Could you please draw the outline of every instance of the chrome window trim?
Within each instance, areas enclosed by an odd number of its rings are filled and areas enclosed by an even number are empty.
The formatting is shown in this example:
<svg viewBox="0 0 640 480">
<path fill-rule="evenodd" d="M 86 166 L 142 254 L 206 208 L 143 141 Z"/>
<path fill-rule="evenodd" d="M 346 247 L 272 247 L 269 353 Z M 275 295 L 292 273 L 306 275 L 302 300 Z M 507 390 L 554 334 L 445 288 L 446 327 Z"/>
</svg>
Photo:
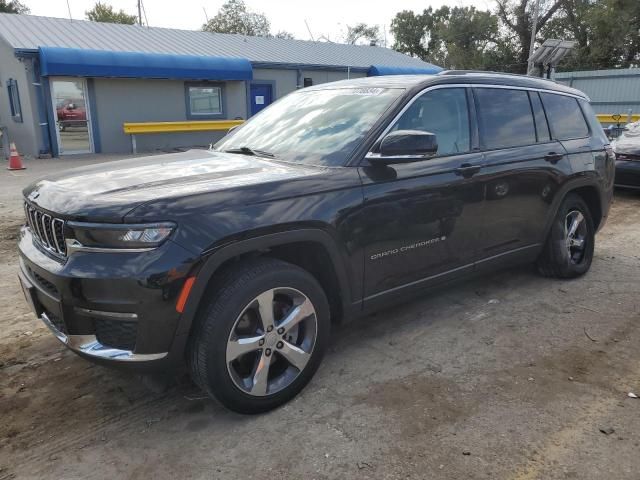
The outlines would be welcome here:
<svg viewBox="0 0 640 480">
<path fill-rule="evenodd" d="M 434 155 L 423 154 L 407 155 L 392 155 L 384 156 L 379 153 L 368 152 L 365 157 L 367 159 L 375 158 L 396 159 L 425 159 L 433 158 Z"/>
<path fill-rule="evenodd" d="M 589 101 L 588 97 L 578 95 L 565 92 L 561 92 L 553 90 L 530 87 L 490 84 L 462 83 L 453 83 L 449 84 L 441 84 L 429 86 L 416 93 L 413 97 L 392 120 L 378 137 L 373 144 L 375 147 L 386 136 L 400 118 L 412 105 L 416 100 L 424 94 L 430 91 L 446 88 L 484 88 L 503 89 L 531 91 L 568 96 L 578 99 Z M 373 158 L 379 153 L 370 151 L 365 155 L 365 159 Z M 418 158 L 420 157 L 410 156 L 413 158 Z M 426 157 L 430 159 L 435 157 Z M 468 152 L 460 152 L 463 153 L 470 153 Z"/>
</svg>

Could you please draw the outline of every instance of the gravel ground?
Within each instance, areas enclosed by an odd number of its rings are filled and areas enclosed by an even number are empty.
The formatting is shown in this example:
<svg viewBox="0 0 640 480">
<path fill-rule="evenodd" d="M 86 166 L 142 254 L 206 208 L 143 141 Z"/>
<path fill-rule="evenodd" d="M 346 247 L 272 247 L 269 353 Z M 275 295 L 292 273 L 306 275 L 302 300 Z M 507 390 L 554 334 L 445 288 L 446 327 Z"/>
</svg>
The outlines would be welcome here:
<svg viewBox="0 0 640 480">
<path fill-rule="evenodd" d="M 162 394 L 148 392 L 135 377 L 90 364 L 64 349 L 28 310 L 17 283 L 16 232 L 22 220 L 19 190 L 35 177 L 77 164 L 112 159 L 94 156 L 90 159 L 31 161 L 25 172 L 0 172 L 0 261 L 5 274 L 0 279 L 0 419 L 0 479 L 64 478 L 191 479 L 262 479 L 266 477 L 318 479 L 482 478 L 501 479 L 638 479 L 640 474 L 640 400 L 627 397 L 628 392 L 640 393 L 640 194 L 618 193 L 608 224 L 597 238 L 596 255 L 590 273 L 581 279 L 560 282 L 541 278 L 529 267 L 504 271 L 432 293 L 406 305 L 335 328 L 330 350 L 316 377 L 299 397 L 284 407 L 262 416 L 239 416 L 208 400 L 187 381 Z"/>
</svg>

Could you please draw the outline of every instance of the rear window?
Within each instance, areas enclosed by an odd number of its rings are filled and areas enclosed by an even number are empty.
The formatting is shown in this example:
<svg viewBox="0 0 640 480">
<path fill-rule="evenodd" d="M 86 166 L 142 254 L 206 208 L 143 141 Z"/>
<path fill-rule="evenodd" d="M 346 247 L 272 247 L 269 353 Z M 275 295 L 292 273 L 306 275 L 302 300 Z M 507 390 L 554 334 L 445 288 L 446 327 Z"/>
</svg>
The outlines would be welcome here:
<svg viewBox="0 0 640 480">
<path fill-rule="evenodd" d="M 492 149 L 526 145 L 536 143 L 536 131 L 529 98 L 527 91 L 503 89 L 481 88 L 475 90 L 478 106 L 478 115 L 481 139 L 484 148 Z"/>
<path fill-rule="evenodd" d="M 557 140 L 564 140 L 587 137 L 589 134 L 589 130 L 583 114 L 576 98 L 563 95 L 544 93 L 540 93 L 550 126 L 552 134 Z"/>
</svg>

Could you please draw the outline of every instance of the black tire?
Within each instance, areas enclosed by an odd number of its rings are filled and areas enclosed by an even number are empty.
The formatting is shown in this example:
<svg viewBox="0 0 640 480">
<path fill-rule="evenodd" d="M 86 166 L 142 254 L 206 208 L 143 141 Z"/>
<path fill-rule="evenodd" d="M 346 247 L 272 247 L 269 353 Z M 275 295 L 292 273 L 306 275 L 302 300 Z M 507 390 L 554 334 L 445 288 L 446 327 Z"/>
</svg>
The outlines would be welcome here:
<svg viewBox="0 0 640 480">
<path fill-rule="evenodd" d="M 587 205 L 579 195 L 570 193 L 564 199 L 558 210 L 542 252 L 537 261 L 537 266 L 540 273 L 545 276 L 559 278 L 574 278 L 585 274 L 589 269 L 592 262 L 595 243 L 595 230 L 592 215 Z M 584 246 L 581 252 L 575 250 L 572 255 L 567 246 L 567 236 L 565 230 L 565 225 L 568 216 L 574 212 L 580 212 L 584 220 L 584 226 L 579 227 L 584 231 Z"/>
<path fill-rule="evenodd" d="M 289 401 L 303 389 L 315 373 L 320 364 L 329 339 L 330 327 L 329 305 L 323 289 L 314 277 L 306 271 L 296 266 L 276 259 L 259 258 L 242 262 L 224 272 L 208 290 L 210 296 L 201 307 L 189 345 L 188 361 L 193 379 L 201 388 L 228 408 L 238 413 L 255 414 L 271 410 Z M 268 290 L 282 287 L 293 289 L 303 293 L 312 304 L 315 311 L 315 342 L 308 361 L 291 384 L 274 393 L 256 397 L 244 391 L 235 383 L 227 364 L 227 343 L 239 317 L 258 296 Z"/>
</svg>

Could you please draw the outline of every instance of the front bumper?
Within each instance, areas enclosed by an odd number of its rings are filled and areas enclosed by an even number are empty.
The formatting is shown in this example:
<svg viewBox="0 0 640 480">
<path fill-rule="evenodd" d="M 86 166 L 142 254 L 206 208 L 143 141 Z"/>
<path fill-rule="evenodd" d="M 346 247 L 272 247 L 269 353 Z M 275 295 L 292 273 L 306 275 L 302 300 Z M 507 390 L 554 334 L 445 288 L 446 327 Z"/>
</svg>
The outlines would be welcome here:
<svg viewBox="0 0 640 480">
<path fill-rule="evenodd" d="M 620 187 L 627 188 L 640 189 L 640 160 L 617 160 L 616 163 L 615 182 L 615 186 Z"/>
<path fill-rule="evenodd" d="M 171 368 L 183 362 L 184 341 L 176 341 L 175 337 L 181 315 L 175 310 L 176 299 L 187 275 L 195 263 L 194 255 L 170 241 L 151 251 L 142 253 L 97 253 L 77 252 L 71 255 L 63 262 L 47 253 L 34 239 L 28 227 L 21 229 L 19 245 L 20 255 L 20 280 L 27 300 L 36 314 L 62 343 L 81 356 L 101 364 L 120 366 L 145 371 L 153 371 Z"/>
</svg>

